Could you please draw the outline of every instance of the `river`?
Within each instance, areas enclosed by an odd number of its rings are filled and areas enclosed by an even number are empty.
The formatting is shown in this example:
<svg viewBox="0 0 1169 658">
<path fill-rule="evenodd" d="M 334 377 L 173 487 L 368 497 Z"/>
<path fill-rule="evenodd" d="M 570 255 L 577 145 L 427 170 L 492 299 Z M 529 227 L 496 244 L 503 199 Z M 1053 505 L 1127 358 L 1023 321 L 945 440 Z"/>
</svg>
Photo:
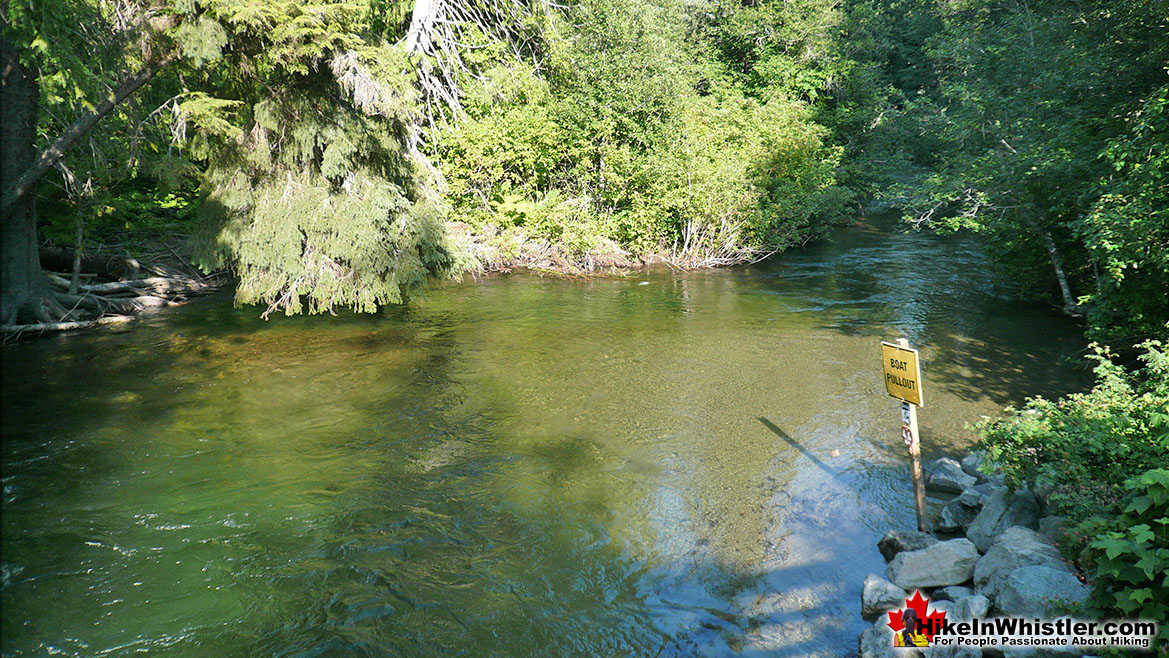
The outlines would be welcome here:
<svg viewBox="0 0 1169 658">
<path fill-rule="evenodd" d="M 913 528 L 912 494 L 896 404 L 882 389 L 879 340 L 903 336 L 922 350 L 925 404 L 920 414 L 925 457 L 959 453 L 975 439 L 963 426 L 1034 393 L 1055 396 L 1086 384 L 1081 329 L 1043 305 L 1019 302 L 989 273 L 984 256 L 963 237 L 895 233 L 892 220 L 870 219 L 838 232 L 834 239 L 746 267 L 679 273 L 670 270 L 580 281 L 517 274 L 431 286 L 407 305 L 378 314 L 259 319 L 256 308 L 233 309 L 228 292 L 150 316 L 133 326 L 26 341 L 3 346 L 2 652 L 4 656 L 533 656 L 852 655 L 862 629 L 859 596 L 864 574 L 885 569 L 875 541 L 889 528 Z"/>
</svg>

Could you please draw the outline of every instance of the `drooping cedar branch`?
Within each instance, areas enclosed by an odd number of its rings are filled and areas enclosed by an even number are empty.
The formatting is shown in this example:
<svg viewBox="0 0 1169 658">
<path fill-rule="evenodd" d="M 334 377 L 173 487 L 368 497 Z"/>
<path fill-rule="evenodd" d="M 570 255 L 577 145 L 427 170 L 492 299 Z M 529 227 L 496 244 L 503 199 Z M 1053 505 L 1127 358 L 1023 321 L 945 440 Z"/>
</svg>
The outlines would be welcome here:
<svg viewBox="0 0 1169 658">
<path fill-rule="evenodd" d="M 148 82 L 162 69 L 174 61 L 177 57 L 173 55 L 150 61 L 137 73 L 125 81 L 111 94 L 96 106 L 93 111 L 79 118 L 36 158 L 33 163 L 0 197 L 0 210 L 5 210 L 31 190 L 36 181 L 53 166 L 73 144 L 121 102 L 131 95 Z"/>
</svg>

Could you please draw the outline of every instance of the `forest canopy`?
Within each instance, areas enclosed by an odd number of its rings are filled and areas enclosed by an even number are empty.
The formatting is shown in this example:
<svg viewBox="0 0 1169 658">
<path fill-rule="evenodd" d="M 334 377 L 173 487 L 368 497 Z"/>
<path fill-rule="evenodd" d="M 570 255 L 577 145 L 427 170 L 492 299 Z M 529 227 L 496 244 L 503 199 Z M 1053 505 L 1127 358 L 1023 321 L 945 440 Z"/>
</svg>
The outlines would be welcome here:
<svg viewBox="0 0 1169 658">
<path fill-rule="evenodd" d="M 219 0 L 144 1 L 20 0 L 3 5 L 4 93 L 4 323 L 65 318 L 70 298 L 48 285 L 36 254 L 40 241 L 87 249 L 181 235 L 195 265 L 236 275 L 236 301 L 286 313 L 372 310 L 401 301 L 426 278 L 527 265 L 573 272 L 662 260 L 682 267 L 746 262 L 819 237 L 875 198 L 901 210 L 916 227 L 975 232 L 1008 276 L 1072 314 L 1086 316 L 1093 334 L 1134 340 L 1164 331 L 1169 314 L 1169 178 L 1165 178 L 1169 82 L 1169 2 L 1064 2 L 881 0 L 690 0 L 323 1 Z"/>
</svg>

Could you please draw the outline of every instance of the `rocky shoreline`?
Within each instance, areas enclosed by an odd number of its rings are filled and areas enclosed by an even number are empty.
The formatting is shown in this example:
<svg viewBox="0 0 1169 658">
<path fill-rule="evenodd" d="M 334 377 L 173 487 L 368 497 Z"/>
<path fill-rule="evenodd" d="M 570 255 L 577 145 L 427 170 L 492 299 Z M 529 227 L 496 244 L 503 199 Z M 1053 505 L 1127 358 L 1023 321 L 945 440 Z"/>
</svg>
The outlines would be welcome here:
<svg viewBox="0 0 1169 658">
<path fill-rule="evenodd" d="M 1019 648 L 987 649 L 955 647 L 894 648 L 886 612 L 905 607 L 905 601 L 917 589 L 930 601 L 930 610 L 944 610 L 949 621 L 958 622 L 993 616 L 1015 616 L 1029 619 L 1057 617 L 1082 607 L 1090 592 L 1073 565 L 1063 559 L 1057 546 L 1062 530 L 1062 518 L 1047 514 L 1049 491 L 1023 489 L 1012 491 L 1003 483 L 1002 476 L 984 467 L 982 456 L 975 452 L 958 461 L 946 456 L 925 465 L 927 490 L 956 496 L 944 505 L 934 520 L 934 533 L 899 530 L 888 531 L 877 546 L 888 563 L 886 574 L 868 574 L 864 583 L 861 602 L 864 619 L 876 622 L 859 637 L 859 658 L 935 656 L 974 658 L 982 656 L 1026 657 L 1083 656 L 1085 652 L 1071 648 Z"/>
</svg>

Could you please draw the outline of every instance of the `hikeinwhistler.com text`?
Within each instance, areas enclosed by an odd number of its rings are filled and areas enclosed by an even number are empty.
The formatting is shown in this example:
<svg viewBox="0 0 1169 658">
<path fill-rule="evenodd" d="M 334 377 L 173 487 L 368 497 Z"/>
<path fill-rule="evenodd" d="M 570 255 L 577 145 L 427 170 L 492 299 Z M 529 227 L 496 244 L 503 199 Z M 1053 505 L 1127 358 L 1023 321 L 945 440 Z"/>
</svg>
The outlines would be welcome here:
<svg viewBox="0 0 1169 658">
<path fill-rule="evenodd" d="M 1051 647 L 1118 648 L 1138 650 L 1149 650 L 1154 648 L 1159 629 L 1158 622 L 1146 620 L 1081 620 L 1068 617 L 1047 620 L 1012 617 L 997 617 L 985 619 L 976 618 L 968 621 L 954 622 L 947 620 L 932 623 L 937 627 L 931 643 L 938 646 L 998 647 Z"/>
</svg>

